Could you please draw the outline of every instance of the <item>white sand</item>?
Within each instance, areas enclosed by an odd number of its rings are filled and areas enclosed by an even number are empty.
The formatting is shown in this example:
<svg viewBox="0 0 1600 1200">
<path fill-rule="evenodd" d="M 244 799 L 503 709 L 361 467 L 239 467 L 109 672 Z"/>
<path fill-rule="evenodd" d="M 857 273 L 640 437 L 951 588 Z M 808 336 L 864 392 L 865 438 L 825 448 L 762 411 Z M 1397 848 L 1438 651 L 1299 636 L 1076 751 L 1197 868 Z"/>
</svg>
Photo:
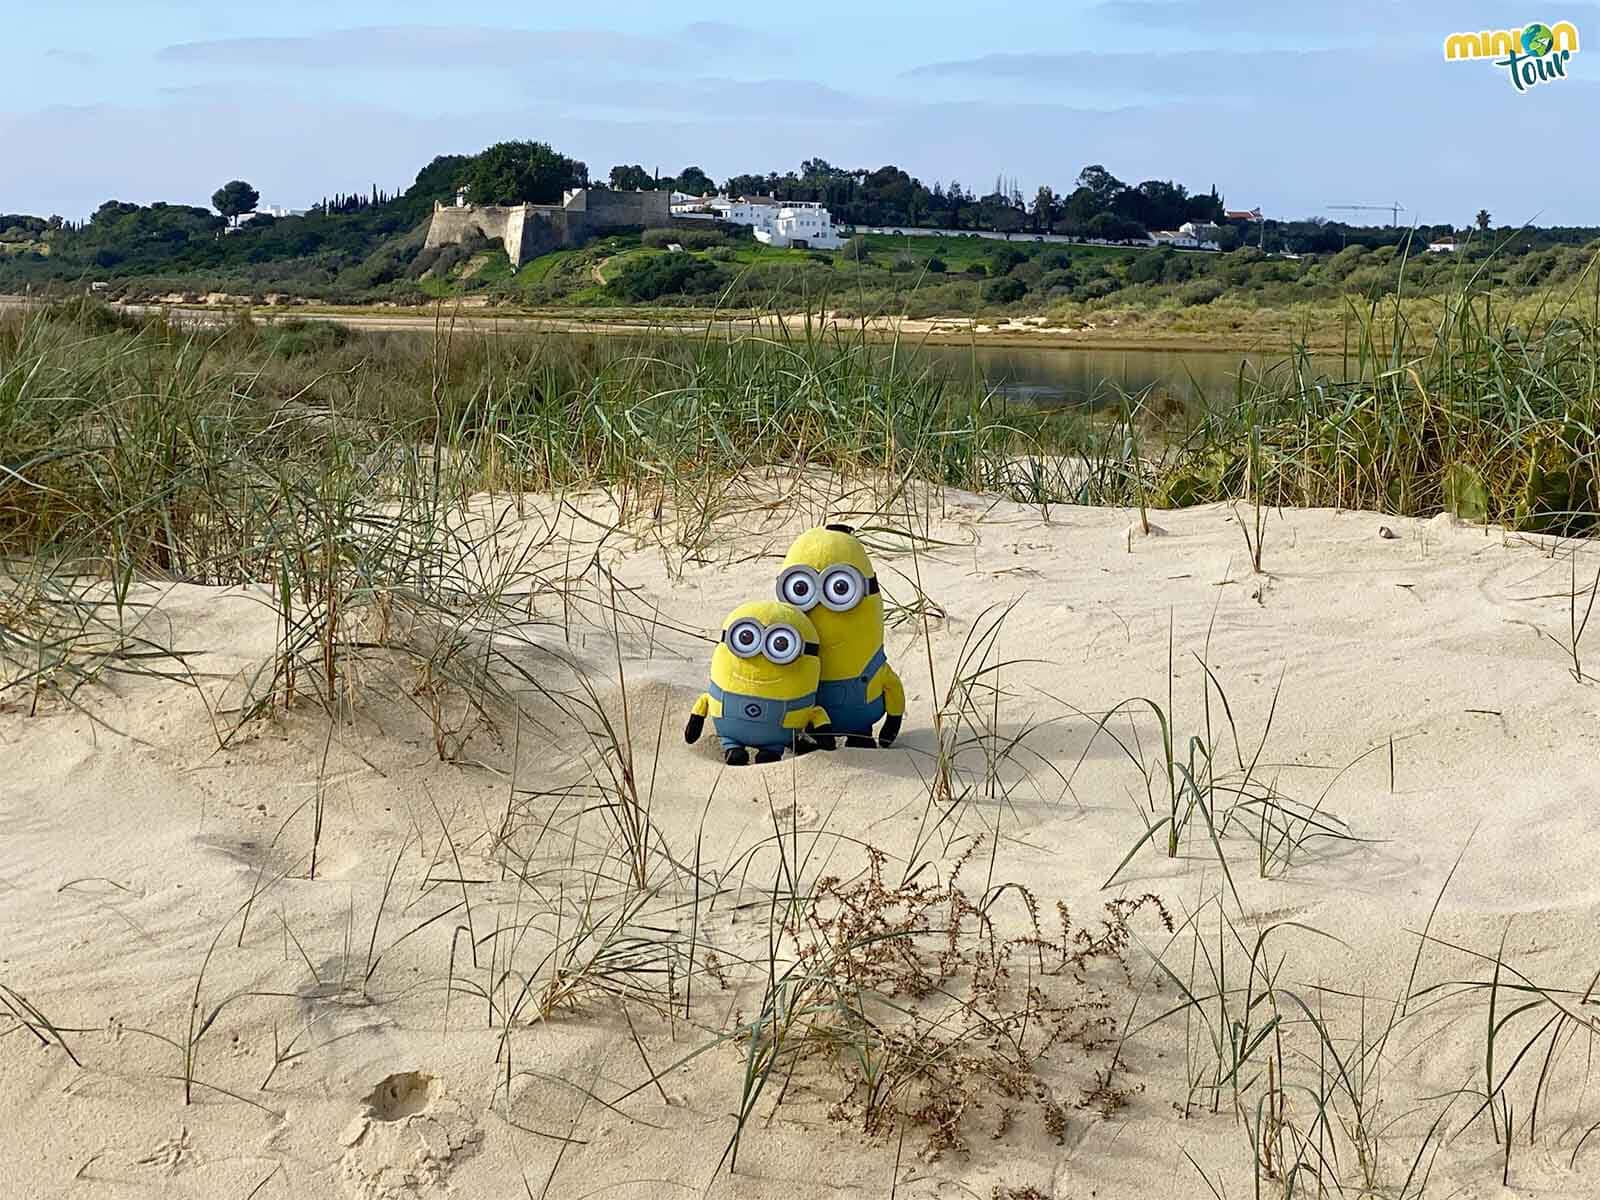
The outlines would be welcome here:
<svg viewBox="0 0 1600 1200">
<path fill-rule="evenodd" d="M 620 1010 L 604 1001 L 510 1028 L 514 1084 L 496 1096 L 501 1032 L 468 987 L 514 996 L 527 973 L 548 980 L 548 929 L 535 899 L 572 909 L 568 864 L 598 864 L 607 845 L 603 821 L 551 796 L 524 795 L 515 806 L 531 881 L 519 888 L 493 849 L 511 787 L 537 793 L 584 781 L 595 754 L 576 728 L 531 694 L 514 764 L 514 728 L 472 736 L 458 765 L 440 763 L 419 708 L 369 667 L 354 720 L 334 731 L 314 704 L 252 725 L 224 750 L 196 690 L 130 679 L 78 693 L 79 710 L 47 697 L 40 716 L 0 711 L 0 978 L 60 1025 L 83 1067 L 17 1029 L 0 1038 L 0 1149 L 10 1196 L 433 1196 L 532 1196 L 984 1197 L 997 1183 L 1059 1198 L 1209 1195 L 1189 1155 L 1231 1196 L 1251 1195 L 1251 1133 L 1227 1111 L 1184 1116 L 1185 1032 L 1181 1017 L 1134 1036 L 1126 1049 L 1128 1104 L 1108 1120 L 1073 1107 L 1062 1146 L 1025 1107 L 998 1140 L 992 1108 L 969 1127 L 969 1151 L 920 1156 L 922 1133 L 881 1144 L 828 1120 L 839 1078 L 819 1069 L 796 1077 L 775 1117 L 776 1082 L 759 1102 L 734 1175 L 712 1175 L 732 1131 L 743 1069 L 738 1048 L 717 1047 L 629 1097 L 647 1076 Z M 1600 962 L 1596 753 L 1600 691 L 1574 680 L 1552 635 L 1567 636 L 1568 548 L 1451 524 L 1315 511 L 1269 516 L 1263 577 L 1250 574 L 1239 526 L 1218 506 L 1155 515 L 1165 537 L 1132 536 L 1127 511 L 1027 508 L 950 494 L 920 558 L 880 551 L 876 563 L 894 602 L 911 603 L 913 571 L 946 617 L 931 619 L 938 686 L 989 606 L 1014 603 L 998 640 L 1005 667 L 996 726 L 1030 748 L 1001 770 L 1010 798 L 984 795 L 981 749 L 969 745 L 957 765 L 977 791 L 958 807 L 961 836 L 1001 826 L 994 881 L 1016 881 L 1090 925 L 1109 897 L 1155 891 L 1180 919 L 1226 887 L 1199 820 L 1175 861 L 1146 846 L 1107 892 L 1101 888 L 1142 832 L 1143 780 L 1093 718 L 1131 696 L 1166 701 L 1171 623 L 1177 737 L 1202 732 L 1200 653 L 1214 616 L 1207 661 L 1226 690 L 1249 760 L 1282 676 L 1282 692 L 1256 778 L 1323 805 L 1364 841 L 1310 843 L 1280 878 L 1258 879 L 1255 845 L 1237 829 L 1228 840 L 1241 937 L 1283 920 L 1318 928 L 1271 935 L 1277 977 L 1349 1039 L 1363 1021 L 1374 1040 L 1409 977 L 1420 931 L 1454 861 L 1464 856 L 1432 927 L 1435 937 L 1508 959 L 1544 987 L 1567 988 L 1573 1013 Z M 933 694 L 918 622 L 892 627 L 888 648 L 907 685 L 909 713 L 901 746 L 725 772 L 707 740 L 687 749 L 678 731 L 704 677 L 706 645 L 667 626 L 710 631 L 739 600 L 766 594 L 789 533 L 821 513 L 748 513 L 716 554 L 663 550 L 655 533 L 601 547 L 636 612 L 658 605 L 662 626 L 625 642 L 635 752 L 647 784 L 663 705 L 667 731 L 654 781 L 653 818 L 671 851 L 690 861 L 703 813 L 702 865 L 722 870 L 771 832 L 773 811 L 832 873 L 859 871 L 860 853 L 820 829 L 879 845 L 898 865 L 921 829 L 931 768 Z M 1518 1076 L 1510 1192 L 1501 1190 L 1502 1157 L 1482 1120 L 1439 1149 L 1427 1195 L 1600 1196 L 1600 1143 L 1567 1162 L 1597 1110 L 1580 1034 L 1561 1057 L 1530 1148 L 1525 1128 L 1533 1065 Z M 1486 1004 L 1458 1002 L 1415 1015 L 1365 1066 L 1384 1132 L 1379 1171 L 1395 1196 L 1434 1114 L 1416 1097 L 1482 1084 Z M 225 709 L 274 646 L 273 614 L 250 594 L 181 586 L 164 593 L 153 628 L 191 652 L 209 705 Z M 693 1024 L 631 1009 L 644 1054 L 660 1070 L 760 1008 L 761 989 L 720 992 L 702 979 Z M 764 955 L 767 907 L 732 893 L 697 930 L 727 958 Z M 611 642 L 582 607 L 571 645 L 620 716 Z M 198 970 L 221 930 L 201 991 L 201 1019 L 236 992 L 199 1043 L 193 1104 L 183 1105 L 184 1046 Z M 1423 954 L 1416 986 L 1489 975 L 1483 963 L 1436 946 Z M 1135 947 L 1136 1026 L 1176 1002 Z M 1069 1051 L 1043 1072 L 1073 1102 L 1089 1061 Z M 316 880 L 305 878 L 320 769 L 326 811 Z M 746 887 L 770 886 L 776 859 L 756 855 Z M 1143 916 L 1134 923 L 1145 946 L 1162 951 L 1168 937 Z M 1135 991 L 1108 972 L 1119 1026 Z M 420 1071 L 432 1081 L 402 1081 L 364 1110 L 381 1080 Z M 1513 1055 L 1547 1013 L 1513 1023 Z M 1167 960 L 1186 973 L 1192 942 L 1179 939 Z M 1477 1102 L 1460 1100 L 1445 1127 L 1454 1133 Z M 392 867 L 396 881 L 374 936 L 373 921 Z M 1158 735 L 1146 712 L 1138 726 L 1148 756 Z M 298 1050 L 272 1076 L 275 1041 Z M 258 890 L 242 942 L 235 913 Z M 1214 700 L 1220 755 L 1234 755 Z M 363 996 L 370 942 L 382 955 Z M 555 687 L 571 683 L 526 654 Z M 1216 945 L 1215 906 L 1200 922 Z"/>
</svg>

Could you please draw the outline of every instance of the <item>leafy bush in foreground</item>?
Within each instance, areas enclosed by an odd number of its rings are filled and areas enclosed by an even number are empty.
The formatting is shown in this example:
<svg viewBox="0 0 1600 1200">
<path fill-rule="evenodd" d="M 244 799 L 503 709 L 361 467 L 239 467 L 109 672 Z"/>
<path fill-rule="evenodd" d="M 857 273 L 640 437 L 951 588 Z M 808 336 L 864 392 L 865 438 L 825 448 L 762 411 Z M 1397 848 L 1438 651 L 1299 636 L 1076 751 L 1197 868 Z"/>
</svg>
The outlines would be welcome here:
<svg viewBox="0 0 1600 1200">
<path fill-rule="evenodd" d="M 713 263 L 686 253 L 670 253 L 627 262 L 607 284 L 606 290 L 619 298 L 636 302 L 653 300 L 666 295 L 690 294 L 701 295 L 719 290 L 726 278 L 724 271 Z"/>
</svg>

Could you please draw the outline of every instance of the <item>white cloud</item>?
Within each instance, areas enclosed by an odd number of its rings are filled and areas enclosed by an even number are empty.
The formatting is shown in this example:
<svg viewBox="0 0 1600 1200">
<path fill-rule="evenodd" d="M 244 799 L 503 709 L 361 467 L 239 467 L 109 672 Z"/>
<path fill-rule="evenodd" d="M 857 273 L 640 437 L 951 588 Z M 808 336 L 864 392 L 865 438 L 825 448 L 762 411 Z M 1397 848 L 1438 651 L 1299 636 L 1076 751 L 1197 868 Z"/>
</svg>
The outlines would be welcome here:
<svg viewBox="0 0 1600 1200">
<path fill-rule="evenodd" d="M 157 58 L 164 63 L 318 69 L 390 69 L 495 67 L 515 70 L 541 64 L 582 63 L 669 67 L 679 62 L 686 46 L 705 52 L 745 54 L 778 45 L 766 35 L 724 23 L 702 21 L 668 37 L 596 29 L 543 31 L 479 26 L 394 25 L 351 28 L 294 37 L 248 37 L 205 40 L 167 46 L 158 52 Z"/>
</svg>

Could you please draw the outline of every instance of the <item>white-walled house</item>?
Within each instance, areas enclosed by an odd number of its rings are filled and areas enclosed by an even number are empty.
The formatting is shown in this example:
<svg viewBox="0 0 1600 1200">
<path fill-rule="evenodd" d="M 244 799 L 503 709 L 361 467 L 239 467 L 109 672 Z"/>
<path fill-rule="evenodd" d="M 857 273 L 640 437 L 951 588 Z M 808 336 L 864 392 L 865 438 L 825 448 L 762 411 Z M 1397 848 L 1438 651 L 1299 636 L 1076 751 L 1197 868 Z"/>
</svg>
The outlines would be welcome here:
<svg viewBox="0 0 1600 1200">
<path fill-rule="evenodd" d="M 1170 245 L 1175 248 L 1214 251 L 1220 250 L 1220 244 L 1216 239 L 1220 232 L 1220 227 L 1205 223 L 1186 222 L 1174 231 L 1161 231 L 1150 234 L 1154 243 Z"/>
<path fill-rule="evenodd" d="M 711 206 L 711 200 L 691 197 L 679 200 L 679 194 L 674 194 L 670 206 L 670 216 L 675 219 L 720 220 L 720 213 Z"/>
<path fill-rule="evenodd" d="M 714 220 L 756 228 L 767 227 L 775 217 L 780 204 L 776 199 L 768 197 L 740 198 L 736 199 L 723 196 L 701 198 L 689 197 L 681 199 L 675 194 L 671 206 L 672 217 Z"/>
<path fill-rule="evenodd" d="M 274 205 L 259 205 L 254 211 L 242 215 L 234 222 L 229 225 L 226 231 L 233 232 L 260 218 L 270 217 L 276 219 L 302 216 L 306 215 L 306 210 L 295 209 Z"/>
<path fill-rule="evenodd" d="M 757 240 L 777 247 L 784 247 L 800 244 L 816 249 L 838 249 L 845 243 L 833 224 L 829 211 L 819 203 L 796 203 L 784 205 L 766 227 L 758 226 L 754 229 Z"/>
<path fill-rule="evenodd" d="M 1204 240 L 1190 233 L 1185 233 L 1182 229 L 1175 231 L 1161 231 L 1150 234 L 1152 239 L 1158 245 L 1168 245 L 1180 249 L 1216 251 L 1220 249 L 1220 244 L 1214 241 Z"/>
<path fill-rule="evenodd" d="M 772 197 L 737 197 L 717 196 L 709 198 L 687 198 L 672 205 L 672 215 L 676 218 L 717 220 L 750 228 L 759 241 L 779 248 L 801 243 L 817 249 L 836 249 L 843 245 L 844 240 L 834 225 L 829 211 L 818 202 L 785 202 Z"/>
<path fill-rule="evenodd" d="M 1460 247 L 1453 235 L 1448 235 L 1435 241 L 1430 242 L 1427 248 L 1427 253 L 1455 253 Z"/>
</svg>

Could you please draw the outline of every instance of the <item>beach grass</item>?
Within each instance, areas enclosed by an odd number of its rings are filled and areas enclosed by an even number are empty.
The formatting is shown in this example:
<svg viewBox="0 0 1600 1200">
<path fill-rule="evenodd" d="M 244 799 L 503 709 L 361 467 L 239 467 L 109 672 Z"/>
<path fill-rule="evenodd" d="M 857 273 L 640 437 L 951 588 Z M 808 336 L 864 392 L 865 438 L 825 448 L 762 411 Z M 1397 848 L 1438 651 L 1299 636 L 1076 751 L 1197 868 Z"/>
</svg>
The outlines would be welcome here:
<svg viewBox="0 0 1600 1200">
<path fill-rule="evenodd" d="M 454 334 L 443 310 L 434 336 L 335 333 L 325 327 L 209 330 L 138 321 L 90 304 L 11 315 L 0 327 L 0 556 L 46 553 L 93 560 L 102 575 L 128 570 L 200 582 L 240 582 L 264 577 L 263 529 L 295 507 L 343 522 L 339 506 L 437 490 L 428 503 L 457 504 L 475 492 L 557 491 L 605 484 L 626 498 L 625 513 L 690 507 L 720 479 L 754 468 L 817 468 L 882 479 L 890 490 L 911 480 L 1038 503 L 1171 507 L 1214 501 L 1372 509 L 1408 516 L 1450 511 L 1464 519 L 1544 532 L 1581 533 L 1596 519 L 1595 429 L 1600 427 L 1600 324 L 1572 304 L 1547 314 L 1537 335 L 1502 320 L 1492 293 L 1461 292 L 1425 327 L 1375 305 L 1356 316 L 1342 371 L 1330 376 L 1292 349 L 1270 369 L 1241 367 L 1233 396 L 1200 411 L 1174 412 L 1154 396 L 1129 396 L 1096 412 L 1046 413 L 1002 401 L 975 372 L 948 372 L 919 357 L 912 343 L 875 344 L 829 327 L 686 337 L 484 337 Z"/>
</svg>

